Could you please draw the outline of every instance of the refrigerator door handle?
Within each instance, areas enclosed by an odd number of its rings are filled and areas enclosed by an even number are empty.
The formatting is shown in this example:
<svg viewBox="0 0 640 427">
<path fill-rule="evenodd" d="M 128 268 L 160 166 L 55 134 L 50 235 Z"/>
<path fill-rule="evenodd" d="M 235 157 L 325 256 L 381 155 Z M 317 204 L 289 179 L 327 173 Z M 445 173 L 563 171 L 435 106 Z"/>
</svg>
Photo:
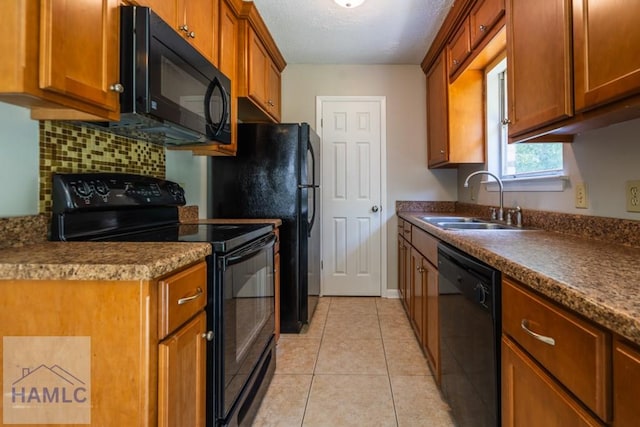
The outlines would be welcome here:
<svg viewBox="0 0 640 427">
<path fill-rule="evenodd" d="M 315 222 L 316 214 L 316 197 L 317 199 L 316 189 L 318 186 L 315 181 L 315 153 L 312 146 L 311 141 L 307 141 L 307 148 L 311 156 L 311 173 L 312 181 L 311 185 L 306 185 L 307 188 L 312 188 L 313 192 L 313 213 L 310 221 L 309 222 L 308 233 L 308 237 L 311 237 L 311 232 L 313 228 Z"/>
</svg>

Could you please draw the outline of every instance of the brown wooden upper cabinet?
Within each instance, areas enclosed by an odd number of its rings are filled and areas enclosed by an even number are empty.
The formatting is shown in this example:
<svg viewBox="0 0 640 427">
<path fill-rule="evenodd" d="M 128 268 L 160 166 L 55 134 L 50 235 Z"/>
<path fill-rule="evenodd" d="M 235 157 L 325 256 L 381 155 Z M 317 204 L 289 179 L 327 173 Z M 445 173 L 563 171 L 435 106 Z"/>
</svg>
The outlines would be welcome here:
<svg viewBox="0 0 640 427">
<path fill-rule="evenodd" d="M 506 39 L 504 27 L 504 0 L 470 0 L 461 2 L 455 2 L 452 8 L 422 64 L 427 80 L 427 124 L 428 168 L 456 167 L 461 164 L 474 163 L 481 163 L 485 162 L 484 107 L 484 69 L 499 56 L 504 54 Z"/>
<path fill-rule="evenodd" d="M 214 65 L 218 67 L 218 43 L 216 39 L 218 34 L 218 0 L 138 0 L 139 5 L 148 6 L 166 22 L 182 35 Z"/>
<path fill-rule="evenodd" d="M 237 76 L 238 70 L 238 33 L 239 29 L 238 20 L 238 15 L 241 6 L 237 0 L 220 0 L 219 5 L 219 20 L 218 49 L 218 67 L 221 72 L 231 79 L 231 88 L 232 92 L 231 101 L 231 144 L 226 145 L 220 144 L 209 145 L 205 147 L 201 147 L 193 150 L 193 153 L 197 155 L 213 155 L 232 156 L 236 154 L 237 150 L 237 132 L 238 110 L 237 84 L 238 80 Z"/>
<path fill-rule="evenodd" d="M 88 0 L 84 2 L 44 0 L 16 0 L 0 2 L 0 48 L 3 52 L 0 64 L 0 101 L 31 108 L 33 119 L 119 120 L 119 44 L 118 33 L 119 23 L 118 0 Z"/>
<path fill-rule="evenodd" d="M 453 75 L 471 53 L 470 31 L 469 26 L 469 20 L 467 17 L 447 47 L 448 55 L 449 74 Z"/>
<path fill-rule="evenodd" d="M 476 48 L 484 39 L 505 14 L 505 0 L 478 0 L 469 14 L 469 23 L 471 47 Z"/>
<path fill-rule="evenodd" d="M 514 142 L 531 140 L 570 141 L 574 134 L 634 118 L 640 117 L 640 55 L 636 54 L 640 39 L 640 27 L 636 24 L 640 18 L 640 3 L 586 0 L 543 0 L 532 2 L 507 0 L 508 47 L 507 51 L 510 111 L 509 137 Z"/>
<path fill-rule="evenodd" d="M 621 98 L 640 93 L 640 55 L 637 50 L 640 45 L 640 1 L 613 1 L 573 0 L 573 38 L 574 46 L 573 53 L 575 76 L 575 108 L 578 112 L 590 109 Z"/>
<path fill-rule="evenodd" d="M 547 0 L 529 1 L 507 0 L 507 71 L 509 114 L 509 136 L 513 137 L 536 128 L 571 116 L 573 111 L 572 98 L 570 13 L 571 9 L 571 0 Z"/>
<path fill-rule="evenodd" d="M 243 4 L 239 25 L 239 62 L 238 79 L 239 119 L 250 121 L 264 121 L 279 122 L 281 118 L 281 72 L 286 68 L 286 63 L 252 1 Z"/>
</svg>

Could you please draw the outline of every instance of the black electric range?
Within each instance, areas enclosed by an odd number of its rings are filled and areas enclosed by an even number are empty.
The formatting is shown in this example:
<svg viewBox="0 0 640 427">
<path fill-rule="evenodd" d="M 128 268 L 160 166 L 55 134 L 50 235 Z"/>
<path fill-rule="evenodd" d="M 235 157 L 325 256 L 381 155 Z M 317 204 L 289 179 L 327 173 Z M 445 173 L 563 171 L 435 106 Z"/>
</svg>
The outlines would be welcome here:
<svg viewBox="0 0 640 427">
<path fill-rule="evenodd" d="M 206 242 L 212 244 L 212 255 L 207 258 L 207 327 L 213 337 L 207 347 L 207 426 L 250 424 L 275 370 L 275 324 L 274 303 L 275 299 L 273 253 L 276 237 L 271 224 L 217 224 L 203 223 L 183 224 L 179 222 L 178 207 L 186 204 L 184 191 L 177 183 L 146 176 L 112 173 L 83 173 L 79 174 L 54 174 L 53 179 L 53 201 L 50 240 L 73 241 L 171 242 Z"/>
</svg>

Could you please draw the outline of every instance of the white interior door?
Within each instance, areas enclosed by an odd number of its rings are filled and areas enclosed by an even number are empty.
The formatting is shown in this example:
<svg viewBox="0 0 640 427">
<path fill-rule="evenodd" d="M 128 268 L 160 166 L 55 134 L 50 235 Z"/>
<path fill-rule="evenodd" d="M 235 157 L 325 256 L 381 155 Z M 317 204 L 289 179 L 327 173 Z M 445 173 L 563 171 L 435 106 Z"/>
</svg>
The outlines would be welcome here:
<svg viewBox="0 0 640 427">
<path fill-rule="evenodd" d="M 318 97 L 318 115 L 321 119 L 322 165 L 322 244 L 323 274 L 322 289 L 323 295 L 358 296 L 380 296 L 382 289 L 382 209 L 382 193 L 384 125 L 384 97 Z"/>
</svg>

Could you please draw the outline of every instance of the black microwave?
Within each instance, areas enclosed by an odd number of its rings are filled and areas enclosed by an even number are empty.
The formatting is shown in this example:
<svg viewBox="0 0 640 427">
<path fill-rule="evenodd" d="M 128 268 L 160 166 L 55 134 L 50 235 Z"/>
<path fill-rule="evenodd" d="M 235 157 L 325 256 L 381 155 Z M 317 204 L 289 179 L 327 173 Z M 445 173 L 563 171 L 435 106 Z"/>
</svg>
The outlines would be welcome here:
<svg viewBox="0 0 640 427">
<path fill-rule="evenodd" d="M 206 144 L 210 143 L 231 144 L 231 80 L 218 70 L 183 37 L 149 8 L 134 6 L 121 6 L 120 11 L 120 98 L 121 118 L 119 122 L 102 123 L 112 132 L 165 145 Z"/>
</svg>

